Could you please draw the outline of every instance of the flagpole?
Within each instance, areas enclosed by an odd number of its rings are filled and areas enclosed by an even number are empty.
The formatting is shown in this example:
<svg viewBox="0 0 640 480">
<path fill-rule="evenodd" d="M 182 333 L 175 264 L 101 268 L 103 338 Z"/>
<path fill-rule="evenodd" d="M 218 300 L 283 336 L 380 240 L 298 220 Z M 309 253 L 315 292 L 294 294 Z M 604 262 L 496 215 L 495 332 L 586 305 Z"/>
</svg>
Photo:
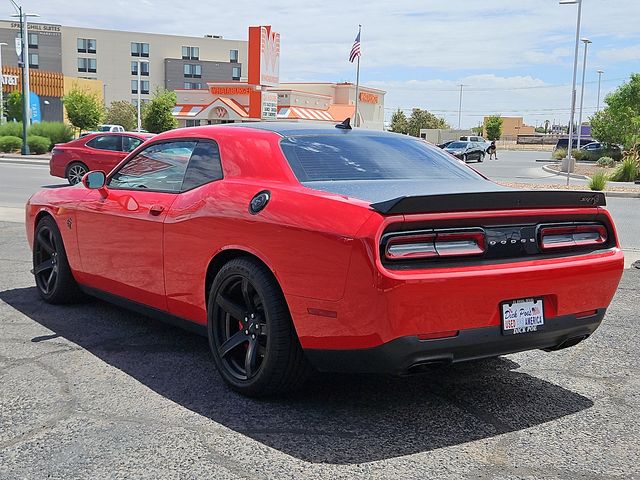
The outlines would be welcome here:
<svg viewBox="0 0 640 480">
<path fill-rule="evenodd" d="M 360 55 L 357 55 L 357 74 L 356 78 L 355 103 L 355 112 L 354 125 L 359 126 L 358 110 L 359 102 L 359 82 L 360 60 Z M 360 46 L 361 44 L 361 36 L 360 38 L 361 30 L 361 24 L 359 24 L 359 32 L 358 37 L 360 40 Z"/>
</svg>

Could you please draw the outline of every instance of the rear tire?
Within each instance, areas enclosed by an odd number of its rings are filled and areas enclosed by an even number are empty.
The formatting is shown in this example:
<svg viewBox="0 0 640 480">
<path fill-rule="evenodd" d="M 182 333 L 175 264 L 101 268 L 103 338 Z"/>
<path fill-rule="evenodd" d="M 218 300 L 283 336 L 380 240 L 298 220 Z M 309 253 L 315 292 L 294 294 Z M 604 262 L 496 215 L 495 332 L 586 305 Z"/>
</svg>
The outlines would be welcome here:
<svg viewBox="0 0 640 480">
<path fill-rule="evenodd" d="M 283 393 L 301 386 L 312 371 L 298 340 L 284 297 L 276 280 L 265 266 L 252 258 L 237 258 L 224 265 L 216 276 L 209 292 L 208 307 L 208 336 L 215 363 L 222 378 L 229 387 L 240 394 L 253 397 L 260 397 Z"/>
<path fill-rule="evenodd" d="M 33 271 L 38 292 L 44 301 L 51 304 L 66 304 L 75 303 L 82 300 L 83 296 L 72 274 L 65 251 L 62 237 L 55 221 L 51 216 L 45 216 L 38 223 L 34 234 L 33 257 Z"/>
<path fill-rule="evenodd" d="M 484 160 L 485 154 L 483 153 L 479 155 L 478 162 L 483 162 Z"/>
<path fill-rule="evenodd" d="M 462 161 L 465 163 L 467 163 L 467 156 L 465 153 L 462 158 Z"/>
<path fill-rule="evenodd" d="M 81 162 L 72 162 L 67 168 L 66 177 L 70 185 L 74 185 L 80 182 L 86 173 L 89 171 L 87 166 Z"/>
</svg>

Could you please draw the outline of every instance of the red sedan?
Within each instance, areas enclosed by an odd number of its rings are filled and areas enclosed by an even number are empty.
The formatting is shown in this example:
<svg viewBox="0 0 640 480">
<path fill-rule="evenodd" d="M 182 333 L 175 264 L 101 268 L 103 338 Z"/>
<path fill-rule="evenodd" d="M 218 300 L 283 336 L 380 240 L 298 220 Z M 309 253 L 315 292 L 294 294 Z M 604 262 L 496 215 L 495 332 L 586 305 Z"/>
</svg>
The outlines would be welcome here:
<svg viewBox="0 0 640 480">
<path fill-rule="evenodd" d="M 498 186 L 432 145 L 407 136 L 348 128 L 320 127 L 276 122 L 177 129 L 157 136 L 136 149 L 109 174 L 97 170 L 83 177 L 84 188 L 45 189 L 35 194 L 27 204 L 27 237 L 32 248 L 36 289 L 47 303 L 71 303 L 86 293 L 196 330 L 208 336 L 214 360 L 222 377 L 235 391 L 255 396 L 284 391 L 299 385 L 314 367 L 318 370 L 401 374 L 417 372 L 432 364 L 457 362 L 533 349 L 550 351 L 569 347 L 587 338 L 599 326 L 615 292 L 623 270 L 623 255 L 602 193 L 567 191 L 520 191 Z"/>
<path fill-rule="evenodd" d="M 152 134 L 127 132 L 123 133 L 109 133 L 99 132 L 90 134 L 64 144 L 56 144 L 52 151 L 52 156 L 50 162 L 50 175 L 65 178 L 73 185 L 77 184 L 89 170 L 100 170 L 109 172 L 125 157 L 142 143 L 155 135 Z"/>
</svg>

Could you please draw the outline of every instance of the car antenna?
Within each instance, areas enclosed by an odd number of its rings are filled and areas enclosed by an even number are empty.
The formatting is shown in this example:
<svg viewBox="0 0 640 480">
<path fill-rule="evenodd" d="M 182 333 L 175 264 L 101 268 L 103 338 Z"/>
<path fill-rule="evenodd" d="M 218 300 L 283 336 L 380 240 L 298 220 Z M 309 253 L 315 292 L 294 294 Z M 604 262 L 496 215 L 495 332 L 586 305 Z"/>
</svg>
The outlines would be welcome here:
<svg viewBox="0 0 640 480">
<path fill-rule="evenodd" d="M 335 124 L 335 128 L 344 129 L 348 130 L 352 129 L 352 128 L 350 124 L 350 117 L 347 117 L 344 121 L 336 125 Z"/>
</svg>

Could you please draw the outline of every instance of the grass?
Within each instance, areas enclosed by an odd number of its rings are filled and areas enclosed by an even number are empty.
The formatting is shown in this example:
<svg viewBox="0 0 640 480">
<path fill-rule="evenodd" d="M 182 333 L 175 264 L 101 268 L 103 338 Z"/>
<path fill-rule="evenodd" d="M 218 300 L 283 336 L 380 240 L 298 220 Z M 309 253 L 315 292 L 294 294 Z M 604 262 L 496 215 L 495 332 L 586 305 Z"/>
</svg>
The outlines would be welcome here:
<svg viewBox="0 0 640 480">
<path fill-rule="evenodd" d="M 599 171 L 594 174 L 589 181 L 588 185 L 590 189 L 596 191 L 600 191 L 604 190 L 608 180 L 608 175 L 603 171 Z"/>
</svg>

